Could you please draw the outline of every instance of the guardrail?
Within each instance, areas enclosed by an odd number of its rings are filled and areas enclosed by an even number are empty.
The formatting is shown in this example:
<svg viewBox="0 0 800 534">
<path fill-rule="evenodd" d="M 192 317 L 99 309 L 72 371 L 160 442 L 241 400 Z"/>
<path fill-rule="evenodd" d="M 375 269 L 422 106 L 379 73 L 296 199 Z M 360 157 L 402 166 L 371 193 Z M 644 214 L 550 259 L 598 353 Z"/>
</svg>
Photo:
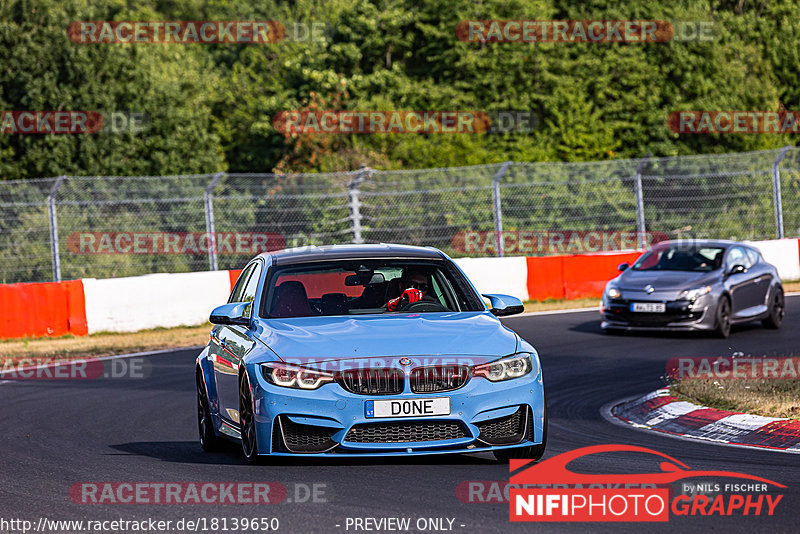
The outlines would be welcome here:
<svg viewBox="0 0 800 534">
<path fill-rule="evenodd" d="M 366 167 L 346 172 L 295 175 L 218 173 L 152 177 L 66 177 L 0 182 L 0 282 L 21 282 L 235 269 L 259 251 L 297 245 L 373 242 L 387 242 L 436 246 L 454 257 L 544 256 L 643 248 L 649 241 L 667 238 L 726 238 L 738 240 L 800 237 L 800 147 L 719 155 L 658 157 L 578 163 L 538 163 L 516 162 L 422 170 L 377 170 Z"/>
</svg>

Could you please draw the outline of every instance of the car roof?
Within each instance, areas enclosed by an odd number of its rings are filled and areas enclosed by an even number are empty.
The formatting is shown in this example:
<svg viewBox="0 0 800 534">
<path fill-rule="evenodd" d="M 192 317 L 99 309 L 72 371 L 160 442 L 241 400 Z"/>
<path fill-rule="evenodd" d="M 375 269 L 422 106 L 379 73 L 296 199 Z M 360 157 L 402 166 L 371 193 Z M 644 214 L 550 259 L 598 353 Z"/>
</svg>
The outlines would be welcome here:
<svg viewBox="0 0 800 534">
<path fill-rule="evenodd" d="M 432 247 L 423 247 L 394 244 L 382 244 L 344 244 L 324 246 L 309 246 L 285 249 L 269 253 L 263 253 L 259 256 L 271 256 L 273 265 L 285 265 L 289 264 L 331 260 L 384 258 L 441 260 L 445 258 L 442 252 Z"/>
<path fill-rule="evenodd" d="M 748 247 L 751 246 L 744 243 L 727 240 L 701 239 L 680 239 L 674 240 L 661 241 L 652 245 L 652 248 L 673 245 L 687 245 L 707 247 L 714 247 L 727 248 L 736 245 Z"/>
</svg>

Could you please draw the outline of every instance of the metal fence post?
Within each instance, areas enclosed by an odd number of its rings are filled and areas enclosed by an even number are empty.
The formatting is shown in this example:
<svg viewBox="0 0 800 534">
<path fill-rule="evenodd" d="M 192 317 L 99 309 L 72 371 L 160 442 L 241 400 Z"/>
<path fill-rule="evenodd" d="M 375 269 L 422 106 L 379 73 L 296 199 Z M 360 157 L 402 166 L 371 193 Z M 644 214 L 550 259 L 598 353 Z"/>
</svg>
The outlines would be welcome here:
<svg viewBox="0 0 800 534">
<path fill-rule="evenodd" d="M 60 282 L 61 280 L 60 251 L 58 237 L 58 229 L 56 207 L 56 196 L 66 176 L 62 175 L 57 178 L 52 187 L 47 198 L 48 203 L 49 223 L 51 246 L 51 253 L 53 273 L 53 281 Z"/>
<path fill-rule="evenodd" d="M 360 186 L 367 176 L 371 175 L 372 171 L 368 166 L 362 165 L 355 174 L 352 180 L 348 186 L 348 196 L 350 228 L 352 233 L 352 243 L 359 244 L 364 243 L 362 235 L 362 225 L 361 227 L 362 216 L 360 212 L 361 203 L 360 202 Z"/>
<path fill-rule="evenodd" d="M 211 181 L 204 191 L 204 208 L 205 214 L 206 230 L 209 240 L 209 266 L 211 271 L 218 270 L 217 248 L 214 217 L 212 192 L 225 174 L 222 171 L 214 175 Z"/>
<path fill-rule="evenodd" d="M 507 160 L 500 168 L 494 176 L 492 183 L 493 212 L 496 249 L 496 253 L 498 257 L 503 257 L 504 253 L 502 212 L 500 190 L 500 181 L 507 171 L 513 162 Z"/>
<path fill-rule="evenodd" d="M 637 241 L 638 247 L 642 250 L 646 248 L 646 230 L 644 210 L 642 180 L 642 172 L 649 161 L 650 155 L 648 154 L 638 163 L 634 178 L 634 184 L 636 199 L 637 223 Z"/>
<path fill-rule="evenodd" d="M 777 239 L 784 239 L 784 228 L 782 208 L 782 198 L 779 166 L 790 148 L 790 146 L 784 146 L 780 151 L 776 159 L 772 165 L 773 191 L 773 198 Z"/>
</svg>

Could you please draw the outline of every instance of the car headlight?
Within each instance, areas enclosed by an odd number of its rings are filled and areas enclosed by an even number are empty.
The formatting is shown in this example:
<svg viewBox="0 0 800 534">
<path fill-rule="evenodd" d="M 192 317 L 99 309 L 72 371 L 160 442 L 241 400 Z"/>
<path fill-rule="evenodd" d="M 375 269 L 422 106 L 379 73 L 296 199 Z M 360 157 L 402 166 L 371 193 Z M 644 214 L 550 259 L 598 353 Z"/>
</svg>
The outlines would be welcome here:
<svg viewBox="0 0 800 534">
<path fill-rule="evenodd" d="M 536 359 L 532 357 L 530 353 L 519 353 L 512 356 L 506 357 L 487 363 L 478 365 L 473 367 L 473 377 L 483 377 L 494 382 L 508 380 L 523 376 L 534 370 Z"/>
<path fill-rule="evenodd" d="M 261 372 L 265 379 L 271 383 L 278 386 L 298 389 L 309 390 L 316 389 L 325 384 L 334 381 L 335 377 L 332 373 L 324 372 L 282 363 L 266 363 L 261 365 Z"/>
<path fill-rule="evenodd" d="M 615 286 L 609 285 L 606 289 L 606 296 L 611 299 L 621 298 L 621 291 Z"/>
<path fill-rule="evenodd" d="M 703 286 L 705 287 L 695 288 L 691 289 L 682 291 L 678 296 L 678 300 L 686 300 L 693 301 L 702 296 L 707 294 L 711 292 L 711 286 Z"/>
</svg>

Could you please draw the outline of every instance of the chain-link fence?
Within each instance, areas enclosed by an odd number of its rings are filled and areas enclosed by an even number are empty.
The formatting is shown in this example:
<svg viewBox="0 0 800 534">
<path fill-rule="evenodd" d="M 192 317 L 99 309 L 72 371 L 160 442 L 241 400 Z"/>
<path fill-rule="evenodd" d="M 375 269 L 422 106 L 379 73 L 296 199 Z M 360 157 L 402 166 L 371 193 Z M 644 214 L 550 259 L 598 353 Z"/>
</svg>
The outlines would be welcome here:
<svg viewBox="0 0 800 534">
<path fill-rule="evenodd" d="M 0 181 L 0 282 L 40 281 L 91 277 L 117 277 L 159 272 L 180 272 L 240 267 L 258 251 L 310 244 L 388 242 L 435 246 L 454 256 L 509 255 L 537 255 L 640 248 L 653 241 L 679 237 L 750 239 L 800 236 L 800 147 L 777 150 L 717 155 L 650 158 L 582 163 L 507 163 L 423 170 L 382 171 L 365 168 L 347 172 L 294 175 L 224 173 L 158 177 L 63 177 L 18 181 Z"/>
</svg>

